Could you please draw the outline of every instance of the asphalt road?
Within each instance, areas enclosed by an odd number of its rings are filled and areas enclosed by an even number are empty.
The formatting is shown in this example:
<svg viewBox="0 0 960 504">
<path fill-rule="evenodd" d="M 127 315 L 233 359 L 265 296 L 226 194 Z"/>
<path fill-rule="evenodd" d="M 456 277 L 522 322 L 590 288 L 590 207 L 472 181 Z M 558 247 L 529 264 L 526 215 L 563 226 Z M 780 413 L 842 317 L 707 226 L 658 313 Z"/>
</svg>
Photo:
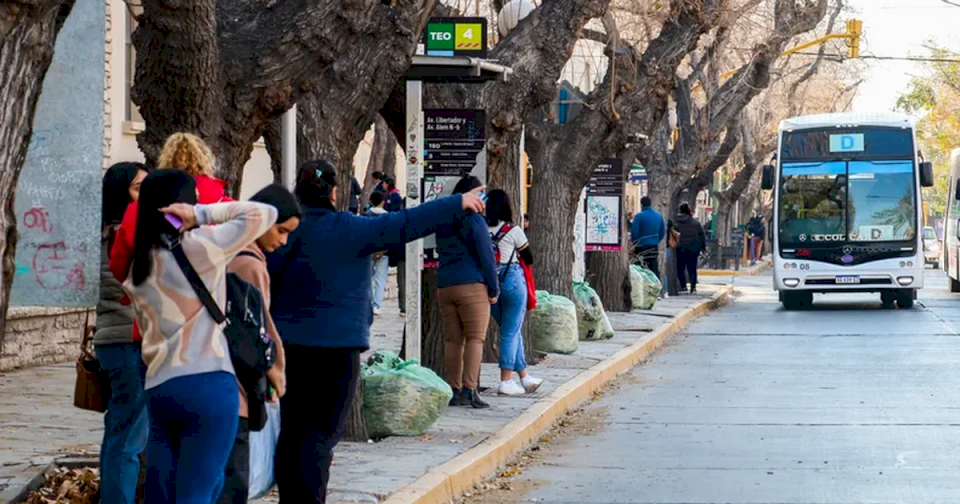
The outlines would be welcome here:
<svg viewBox="0 0 960 504">
<path fill-rule="evenodd" d="M 947 293 L 945 276 L 930 270 L 917 306 L 909 310 L 883 310 L 877 295 L 817 296 L 814 310 L 788 313 L 780 308 L 769 277 L 739 278 L 736 285 L 743 294 L 731 305 L 700 320 L 678 336 L 651 361 L 635 369 L 625 385 L 591 405 L 601 424 L 593 433 L 581 434 L 542 451 L 542 461 L 526 469 L 515 485 L 525 490 L 509 499 L 516 502 L 567 503 L 808 503 L 960 503 L 960 295 Z"/>
</svg>

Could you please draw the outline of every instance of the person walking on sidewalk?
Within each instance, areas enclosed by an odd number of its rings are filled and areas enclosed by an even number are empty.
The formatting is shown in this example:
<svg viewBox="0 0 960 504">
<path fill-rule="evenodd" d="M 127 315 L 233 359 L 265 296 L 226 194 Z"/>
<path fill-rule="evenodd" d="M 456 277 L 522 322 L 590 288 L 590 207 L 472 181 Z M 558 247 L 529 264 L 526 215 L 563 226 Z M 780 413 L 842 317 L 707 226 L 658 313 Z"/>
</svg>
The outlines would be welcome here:
<svg viewBox="0 0 960 504">
<path fill-rule="evenodd" d="M 373 315 L 379 316 L 384 301 L 386 286 L 389 274 L 389 258 L 386 250 L 376 252 L 372 257 L 374 270 L 373 277 Z M 373 217 L 384 215 L 388 213 L 384 208 L 384 196 L 380 193 L 371 194 L 370 201 L 371 207 L 366 214 Z"/>
<path fill-rule="evenodd" d="M 659 247 L 666 235 L 666 227 L 662 215 L 652 208 L 652 201 L 647 195 L 641 198 L 641 210 L 634 218 L 631 228 L 631 241 L 637 252 L 641 265 L 654 273 L 660 279 L 659 258 Z"/>
<path fill-rule="evenodd" d="M 457 222 L 470 212 L 482 212 L 484 207 L 480 198 L 474 193 L 445 198 L 373 218 L 337 211 L 337 169 L 327 160 L 313 160 L 303 164 L 299 171 L 295 192 L 305 210 L 304 220 L 291 237 L 290 243 L 267 256 L 273 294 L 271 310 L 275 326 L 283 338 L 286 358 L 287 390 L 281 401 L 281 433 L 278 447 L 276 471 L 280 502 L 286 504 L 325 503 L 334 448 L 343 436 L 346 418 L 356 392 L 360 369 L 360 354 L 369 348 L 372 313 L 372 255 L 378 251 L 433 234 L 442 225 Z"/>
<path fill-rule="evenodd" d="M 706 239 L 704 229 L 697 219 L 693 217 L 689 204 L 683 203 L 680 208 L 680 212 L 675 221 L 676 228 L 679 232 L 679 242 L 676 249 L 678 277 L 681 291 L 686 291 L 689 278 L 689 293 L 696 293 L 698 280 L 697 275 L 697 263 L 700 255 L 706 248 Z"/>
<path fill-rule="evenodd" d="M 452 406 L 471 406 L 475 408 L 486 408 L 490 405 L 481 399 L 477 390 L 484 343 L 491 314 L 491 306 L 498 302 L 499 286 L 492 244 L 485 219 L 479 214 L 470 214 L 440 227 L 436 234 L 436 247 L 439 260 L 437 275 L 438 300 L 445 335 L 444 350 L 445 379 L 453 390 Z M 454 188 L 453 194 L 462 194 L 480 187 L 481 183 L 476 177 L 468 176 L 461 179 Z"/>
<path fill-rule="evenodd" d="M 527 285 L 524 273 L 518 261 L 523 260 L 525 264 L 533 265 L 533 257 L 526 235 L 520 227 L 513 224 L 513 213 L 507 193 L 501 190 L 492 190 L 488 195 L 486 219 L 498 260 L 498 275 L 501 291 L 498 301 L 492 308 L 492 316 L 499 326 L 500 344 L 499 348 L 500 380 L 498 394 L 512 396 L 535 392 L 542 383 L 542 379 L 538 379 L 528 374 L 526 369 L 525 352 L 521 330 L 527 310 Z M 519 385 L 512 379 L 513 372 L 517 373 L 521 381 Z"/>
<path fill-rule="evenodd" d="M 227 273 L 233 273 L 259 290 L 263 299 L 264 321 L 267 334 L 275 343 L 276 353 L 274 364 L 267 373 L 267 378 L 274 391 L 270 401 L 276 403 L 286 393 L 285 354 L 282 341 L 269 313 L 271 298 L 270 279 L 267 271 L 265 253 L 274 251 L 287 243 L 289 235 L 298 227 L 302 217 L 302 211 L 295 197 L 283 186 L 274 184 L 266 187 L 251 197 L 250 201 L 269 205 L 275 208 L 278 214 L 277 221 L 267 232 L 240 252 L 227 266 Z M 250 455 L 249 401 L 247 393 L 239 383 L 240 407 L 237 431 L 233 447 L 225 472 L 225 480 L 218 504 L 246 504 L 249 495 Z"/>
<path fill-rule="evenodd" d="M 757 213 L 748 223 L 748 230 L 750 234 L 750 238 L 749 257 L 751 266 L 756 264 L 757 261 L 761 259 L 761 255 L 764 237 L 765 235 L 765 227 L 762 219 Z"/>
<path fill-rule="evenodd" d="M 102 184 L 102 207 L 100 297 L 97 306 L 96 330 L 93 339 L 98 362 L 109 381 L 110 389 L 100 453 L 100 465 L 101 473 L 100 496 L 102 504 L 134 504 L 141 470 L 140 454 L 146 449 L 148 434 L 147 402 L 144 387 L 145 366 L 141 357 L 141 340 L 134 338 L 134 312 L 132 306 L 123 304 L 124 292 L 121 285 L 109 269 L 109 251 L 128 205 L 138 199 L 141 185 L 148 172 L 147 167 L 140 163 L 126 162 L 113 165 L 105 173 Z"/>
<path fill-rule="evenodd" d="M 237 381 L 224 332 L 197 295 L 169 247 L 170 240 L 174 239 L 201 280 L 221 307 L 226 303 L 226 267 L 228 262 L 267 231 L 277 218 L 276 208 L 251 202 L 194 206 L 197 200 L 196 180 L 184 171 L 163 168 L 148 175 L 142 186 L 131 272 L 123 287 L 133 301 L 138 322 L 143 331 L 142 357 L 147 368 L 145 386 L 149 404 L 150 428 L 147 456 L 148 467 L 144 493 L 147 504 L 215 502 L 223 485 L 225 468 L 235 440 L 239 407 Z M 175 215 L 183 225 L 176 226 L 167 221 L 165 214 Z"/>
</svg>

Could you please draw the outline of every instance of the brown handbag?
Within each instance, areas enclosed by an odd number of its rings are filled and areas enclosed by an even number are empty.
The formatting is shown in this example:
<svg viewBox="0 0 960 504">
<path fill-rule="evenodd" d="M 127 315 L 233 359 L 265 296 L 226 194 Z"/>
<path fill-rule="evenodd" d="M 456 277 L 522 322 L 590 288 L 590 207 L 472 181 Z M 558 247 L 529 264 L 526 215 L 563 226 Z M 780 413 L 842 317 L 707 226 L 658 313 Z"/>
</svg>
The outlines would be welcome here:
<svg viewBox="0 0 960 504">
<path fill-rule="evenodd" d="M 86 319 L 81 346 L 81 351 L 76 363 L 77 373 L 74 398 L 74 405 L 79 408 L 102 413 L 106 411 L 110 389 L 108 379 L 105 372 L 101 369 L 99 363 L 91 349 L 95 327 L 89 326 L 89 312 Z"/>
</svg>

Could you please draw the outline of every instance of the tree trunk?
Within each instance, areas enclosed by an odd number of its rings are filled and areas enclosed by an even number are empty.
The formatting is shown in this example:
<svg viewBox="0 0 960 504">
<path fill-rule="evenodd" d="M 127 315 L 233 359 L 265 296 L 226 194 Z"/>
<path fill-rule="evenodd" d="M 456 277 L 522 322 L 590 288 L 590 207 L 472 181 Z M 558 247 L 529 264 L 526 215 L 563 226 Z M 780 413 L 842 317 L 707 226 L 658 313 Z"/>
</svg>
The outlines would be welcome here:
<svg viewBox="0 0 960 504">
<path fill-rule="evenodd" d="M 149 162 L 154 162 L 164 139 L 173 132 L 184 130 L 200 134 L 210 145 L 220 164 L 220 175 L 228 181 L 231 194 L 236 194 L 242 181 L 242 170 L 252 151 L 252 145 L 267 130 L 267 123 L 277 119 L 304 96 L 318 91 L 324 103 L 305 103 L 325 114 L 310 119 L 317 135 L 305 140 L 323 144 L 323 152 L 335 158 L 344 173 L 341 180 L 348 180 L 345 167 L 352 167 L 352 158 L 342 154 L 352 142 L 351 155 L 393 86 L 408 67 L 434 0 L 414 0 L 403 2 L 316 0 L 309 2 L 274 2 L 266 9 L 260 0 L 215 1 L 143 0 L 144 13 L 133 38 L 137 51 L 136 80 L 132 94 L 148 128 L 137 138 Z"/>
<path fill-rule="evenodd" d="M 369 438 L 365 424 L 365 420 L 363 414 L 363 381 L 361 379 L 357 381 L 355 399 L 351 405 L 347 416 L 344 436 L 346 441 L 361 442 L 366 442 Z"/>
<path fill-rule="evenodd" d="M 423 270 L 421 277 L 422 305 L 421 330 L 422 343 L 421 350 L 421 364 L 436 372 L 440 377 L 444 377 L 444 346 L 445 338 L 437 295 L 437 270 L 433 268 L 428 268 Z"/>
<path fill-rule="evenodd" d="M 0 192 L 3 196 L 3 206 L 0 215 L 0 256 L 2 260 L 2 285 L 0 293 L 0 343 L 5 330 L 5 322 L 15 270 L 15 255 L 18 238 L 17 219 L 14 206 L 16 189 L 31 139 L 34 115 L 45 76 L 53 58 L 55 41 L 76 0 L 27 0 L 19 2 L 0 4 L 0 90 L 5 106 L 0 108 L 0 168 Z"/>
<path fill-rule="evenodd" d="M 537 289 L 570 298 L 572 293 L 574 226 L 576 209 L 582 187 L 577 188 L 558 172 L 547 165 L 538 164 L 541 183 L 533 184 L 531 189 L 530 212 L 533 224 L 530 229 L 530 243 L 536 262 L 533 268 Z"/>
<path fill-rule="evenodd" d="M 380 172 L 386 174 L 384 168 L 389 160 L 393 160 L 392 166 L 395 167 L 397 140 L 381 115 L 377 114 L 374 123 L 374 132 L 370 155 L 362 187 L 362 193 L 360 199 L 360 207 L 364 208 L 369 201 L 370 196 L 374 191 L 377 182 L 373 178 L 374 172 Z M 393 169 L 389 176 L 394 176 Z"/>
</svg>

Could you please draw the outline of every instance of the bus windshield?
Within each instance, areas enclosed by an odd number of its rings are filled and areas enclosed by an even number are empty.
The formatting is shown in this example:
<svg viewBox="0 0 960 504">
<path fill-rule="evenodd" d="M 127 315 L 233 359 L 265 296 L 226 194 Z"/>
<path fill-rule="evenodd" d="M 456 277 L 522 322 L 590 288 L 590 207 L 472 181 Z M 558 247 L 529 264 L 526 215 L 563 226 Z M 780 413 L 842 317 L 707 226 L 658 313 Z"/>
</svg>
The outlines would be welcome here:
<svg viewBox="0 0 960 504">
<path fill-rule="evenodd" d="M 781 243 L 786 246 L 796 246 L 821 242 L 895 242 L 912 240 L 916 235 L 916 209 L 913 161 L 835 161 L 804 163 L 783 163 L 779 208 Z"/>
<path fill-rule="evenodd" d="M 916 235 L 916 212 L 913 163 L 909 161 L 854 161 L 849 163 L 849 208 L 850 228 L 849 239 L 853 241 L 881 242 L 913 240 Z"/>
</svg>

